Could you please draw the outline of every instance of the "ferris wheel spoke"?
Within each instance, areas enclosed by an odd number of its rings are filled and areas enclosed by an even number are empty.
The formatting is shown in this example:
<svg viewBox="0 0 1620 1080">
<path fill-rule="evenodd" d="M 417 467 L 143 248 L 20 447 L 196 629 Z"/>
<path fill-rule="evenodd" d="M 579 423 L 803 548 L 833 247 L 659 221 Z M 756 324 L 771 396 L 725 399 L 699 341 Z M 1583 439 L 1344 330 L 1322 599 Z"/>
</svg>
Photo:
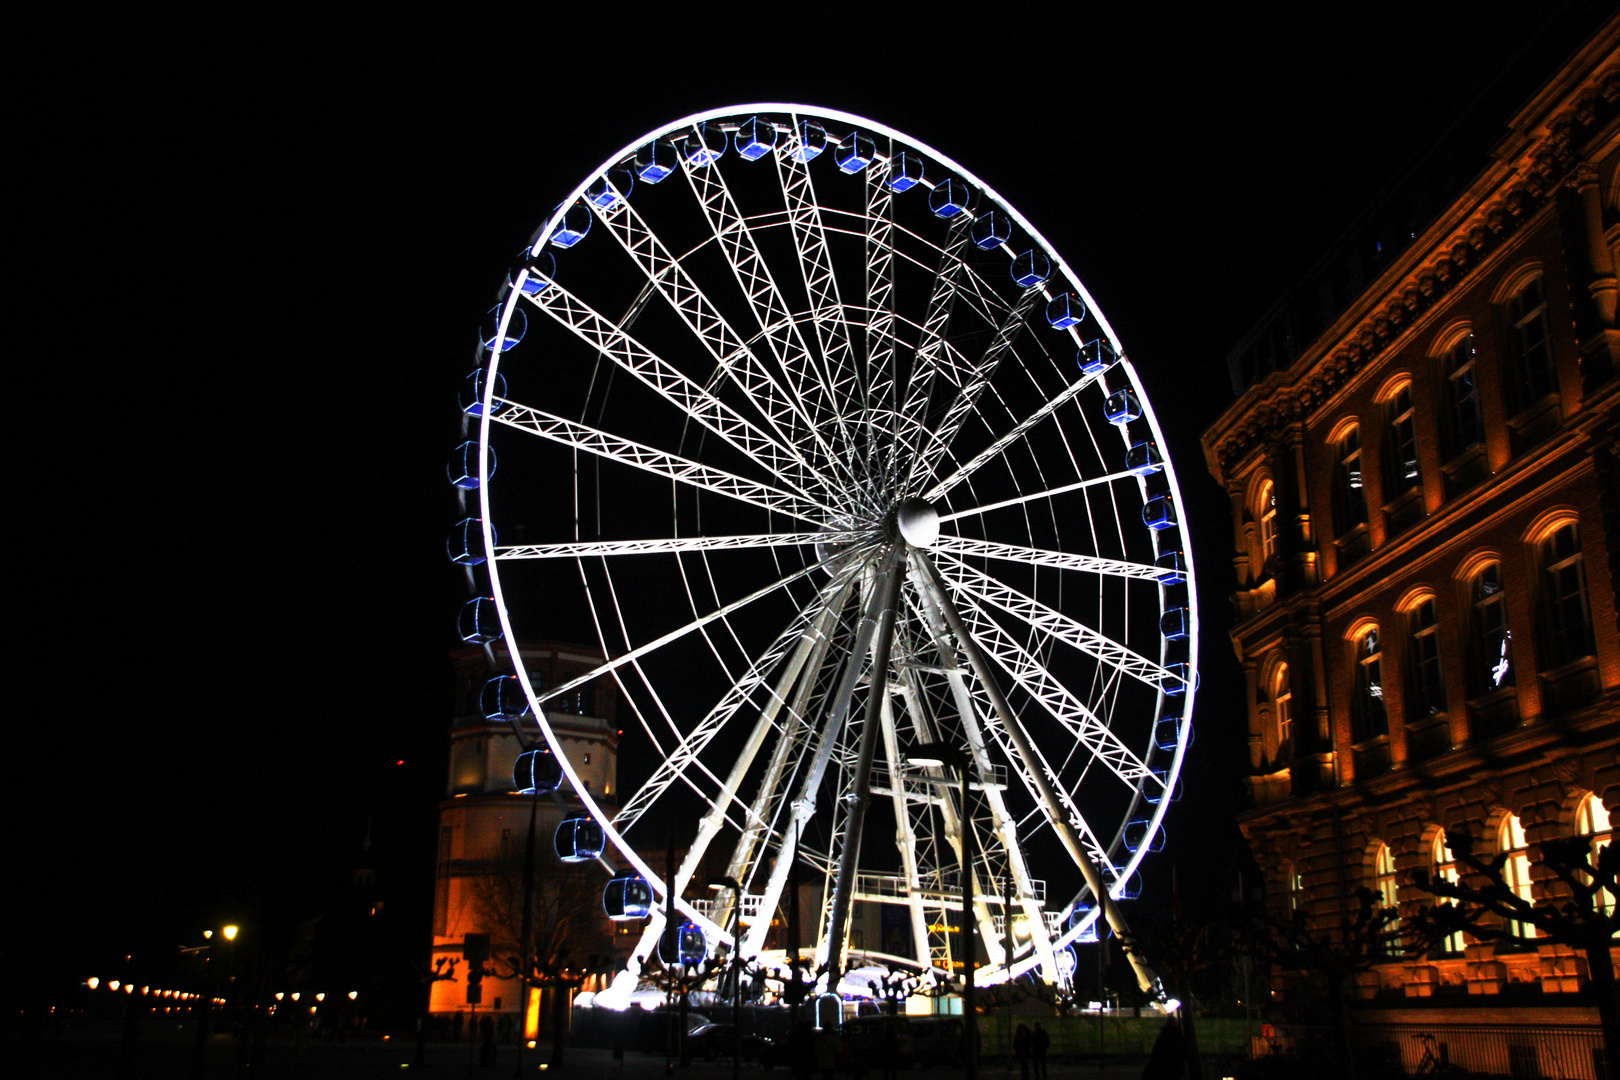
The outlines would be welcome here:
<svg viewBox="0 0 1620 1080">
<path fill-rule="evenodd" d="M 832 465 L 838 462 L 820 433 L 816 419 L 806 412 L 802 399 L 781 386 L 728 321 L 722 317 L 709 297 L 627 201 L 621 197 L 609 209 L 593 206 L 593 210 L 715 361 L 720 372 L 745 394 L 787 445 L 792 445 L 799 456 L 810 457 L 812 448 L 818 448 L 822 459 Z"/>
<path fill-rule="evenodd" d="M 991 511 L 1034 501 L 1049 499 L 1078 490 L 1110 484 L 1119 481 L 1136 479 L 1139 475 L 1132 471 L 1122 470 L 1027 494 L 979 506 L 940 515 L 939 520 L 942 524 L 973 515 L 987 513 Z"/>
<path fill-rule="evenodd" d="M 1014 308 L 1003 319 L 990 343 L 959 386 L 956 396 L 935 429 L 935 439 L 925 455 L 914 461 L 908 484 L 919 482 L 931 475 L 939 459 L 954 440 L 964 422 L 977 406 L 980 395 L 993 377 L 998 366 L 1024 327 L 1028 313 L 1042 293 L 1041 285 L 1032 285 L 1025 289 Z"/>
<path fill-rule="evenodd" d="M 752 809 L 737 798 L 737 788 L 769 730 L 778 725 L 775 718 L 787 700 L 784 691 L 793 684 L 818 639 L 813 629 L 836 617 L 855 574 L 848 567 L 822 588 L 818 598 L 790 623 L 698 725 L 667 751 L 653 775 L 614 817 L 615 828 L 628 829 L 698 757 L 725 725 L 754 699 L 754 695 L 769 683 L 777 664 L 796 646 L 799 651 L 761 707 L 759 718 L 725 785 L 723 797 L 715 800 L 698 833 L 704 848 L 718 830 L 729 805 L 735 801 L 744 813 L 747 828 L 759 822 Z"/>
<path fill-rule="evenodd" d="M 954 605 L 976 647 L 992 659 L 1057 722 L 1128 787 L 1135 789 L 1143 779 L 1153 775 L 1147 765 L 1114 734 L 1103 720 L 1046 670 L 1045 666 L 984 611 L 971 591 L 955 583 L 946 572 L 931 562 L 940 582 L 957 587 L 959 596 L 965 593 L 966 604 Z"/>
<path fill-rule="evenodd" d="M 494 399 L 491 420 L 566 446 L 674 481 L 817 524 L 833 516 L 831 509 L 818 502 L 622 438 L 594 427 L 500 398 Z"/>
<path fill-rule="evenodd" d="M 933 550 L 959 557 L 980 557 L 998 559 L 1030 566 L 1157 582 L 1163 582 L 1170 572 L 1156 565 L 1014 545 L 944 534 L 935 543 Z"/>
<path fill-rule="evenodd" d="M 786 378 L 788 396 L 796 401 L 812 432 L 817 432 L 822 378 L 816 371 L 815 359 L 804 341 L 799 321 L 792 316 L 766 260 L 762 257 L 752 224 L 741 212 L 721 169 L 713 165 L 695 165 L 687 158 L 681 165 L 721 250 L 732 269 L 777 364 Z M 831 450 L 818 433 L 818 447 L 831 461 Z"/>
<path fill-rule="evenodd" d="M 830 485 L 829 478 L 814 469 L 795 446 L 765 433 L 731 407 L 630 336 L 626 329 L 599 313 L 555 281 L 529 299 L 575 335 L 718 437 L 806 495 L 811 484 L 826 490 Z"/>
<path fill-rule="evenodd" d="M 840 296 L 814 185 L 807 162 L 797 159 L 798 125 L 796 116 L 793 131 L 774 156 L 802 276 L 810 301 L 813 327 L 820 347 L 826 377 L 822 390 L 830 405 L 844 450 L 852 452 L 857 445 L 847 429 L 846 418 L 857 416 L 863 403 L 863 392 L 854 359 L 847 318 Z"/>
<path fill-rule="evenodd" d="M 889 158 L 873 162 L 866 171 L 866 303 L 869 315 L 866 321 L 866 350 L 868 377 L 867 412 L 898 408 L 894 365 L 896 312 L 893 234 L 895 230 L 894 213 L 894 191 L 889 181 L 892 164 L 892 152 Z M 876 450 L 876 440 L 872 440 L 872 449 Z"/>
<path fill-rule="evenodd" d="M 536 696 L 536 704 L 542 704 L 569 692 L 625 665 L 639 662 L 642 658 L 691 633 L 725 618 L 764 597 L 770 595 L 819 570 L 819 565 L 811 565 L 766 586 L 611 659 L 584 673 Z"/>
<path fill-rule="evenodd" d="M 980 601 L 989 603 L 1031 626 L 1156 689 L 1162 689 L 1167 682 L 1184 686 L 1184 681 L 1157 662 L 1149 659 L 1070 617 L 974 568 L 953 556 L 941 552 L 934 564 L 946 581 Z"/>
<path fill-rule="evenodd" d="M 965 264 L 963 254 L 972 234 L 967 214 L 959 214 L 949 230 L 946 243 L 940 251 L 939 265 L 921 326 L 918 343 L 901 399 L 899 416 L 915 422 L 926 416 L 934 379 L 942 372 L 953 373 L 958 369 L 958 353 L 946 343 L 945 333 L 959 292 L 957 278 Z M 891 472 L 903 466 L 896 456 L 888 463 Z"/>
<path fill-rule="evenodd" d="M 615 541 L 579 541 L 540 545 L 515 545 L 496 548 L 495 557 L 499 561 L 649 554 L 809 546 L 821 544 L 838 545 L 863 542 L 872 539 L 869 533 L 850 531 L 819 531 L 815 532 L 682 537 Z"/>
<path fill-rule="evenodd" d="M 1097 380 L 1099 374 L 1088 374 L 1072 383 L 987 447 L 958 467 L 952 474 L 929 489 L 923 497 L 931 502 L 938 501 L 985 464 L 1001 455 L 1036 425 Z"/>
</svg>

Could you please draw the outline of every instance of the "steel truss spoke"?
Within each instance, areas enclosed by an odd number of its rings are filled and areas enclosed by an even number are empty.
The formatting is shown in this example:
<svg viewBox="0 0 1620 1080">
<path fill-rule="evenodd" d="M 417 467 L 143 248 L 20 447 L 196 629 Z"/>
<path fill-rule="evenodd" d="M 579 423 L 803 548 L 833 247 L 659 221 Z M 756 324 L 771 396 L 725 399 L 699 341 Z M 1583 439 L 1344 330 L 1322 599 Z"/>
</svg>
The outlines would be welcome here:
<svg viewBox="0 0 1620 1080">
<path fill-rule="evenodd" d="M 840 296 L 828 246 L 826 233 L 808 162 L 798 161 L 794 152 L 798 145 L 798 118 L 794 116 L 793 130 L 774 155 L 782 190 L 788 210 L 789 224 L 811 306 L 812 322 L 819 344 L 826 376 L 824 391 L 846 452 L 853 452 L 857 446 L 847 429 L 847 419 L 860 415 L 864 393 L 855 364 L 847 317 Z"/>
<path fill-rule="evenodd" d="M 818 570 L 820 566 L 813 564 L 768 585 L 699 618 L 612 659 L 535 697 L 536 703 L 543 704 L 618 668 L 638 661 L 643 657 L 672 642 L 726 617 L 759 599 L 778 591 Z"/>
<path fill-rule="evenodd" d="M 829 466 L 838 463 L 798 395 L 782 387 L 729 323 L 721 316 L 710 299 L 624 198 L 619 198 L 610 209 L 593 206 L 593 210 L 714 359 L 721 373 L 740 389 L 798 456 L 811 460 L 810 447 L 816 447 Z"/>
<path fill-rule="evenodd" d="M 838 545 L 872 540 L 870 533 L 850 531 L 819 531 L 815 532 L 757 534 L 726 536 L 704 536 L 615 541 L 581 541 L 542 545 L 518 545 L 496 548 L 496 559 L 500 561 L 649 554 L 807 546 L 821 544 Z"/>
<path fill-rule="evenodd" d="M 906 487 L 922 481 L 932 474 L 938 462 L 954 439 L 969 415 L 977 406 L 980 395 L 993 377 L 998 366 L 1024 327 L 1027 315 L 1043 291 L 1038 284 L 1026 288 L 1011 311 L 1002 320 L 994 336 L 979 359 L 960 384 L 956 395 L 946 412 L 934 429 L 934 439 L 923 455 L 914 459 Z"/>
<path fill-rule="evenodd" d="M 957 607 L 975 645 L 990 657 L 1098 760 L 1107 766 L 1126 785 L 1134 789 L 1152 773 L 1145 763 L 1119 739 L 1093 711 L 1047 671 L 1045 667 L 980 607 L 970 590 L 961 587 L 936 566 L 940 579 L 967 592 L 970 603 Z"/>
<path fill-rule="evenodd" d="M 949 230 L 946 243 L 940 253 L 940 261 L 929 300 L 898 415 L 918 422 L 925 418 L 935 376 L 942 372 L 950 380 L 957 370 L 955 351 L 946 348 L 945 333 L 959 289 L 955 280 L 965 264 L 962 254 L 970 240 L 971 232 L 967 214 L 960 214 Z M 903 466 L 897 455 L 888 463 L 891 474 Z"/>
<path fill-rule="evenodd" d="M 685 770 L 696 763 L 701 753 L 731 719 L 754 700 L 755 693 L 767 686 L 778 663 L 790 650 L 798 649 L 780 682 L 769 691 L 748 739 L 738 757 L 720 795 L 713 799 L 675 884 L 678 891 L 690 877 L 690 867 L 702 858 L 710 841 L 718 833 L 733 802 L 744 812 L 744 828 L 754 827 L 760 820 L 736 795 L 743 778 L 771 729 L 783 730 L 776 717 L 786 701 L 785 694 L 832 618 L 836 619 L 855 573 L 848 567 L 823 588 L 815 601 L 791 622 L 706 716 L 670 750 L 653 774 L 614 818 L 614 827 L 623 832 L 633 825 Z"/>
<path fill-rule="evenodd" d="M 1115 669 L 1160 690 L 1166 682 L 1182 685 L 1182 681 L 1159 663 L 1141 655 L 1101 633 L 949 555 L 940 553 L 943 557 L 934 559 L 936 568 L 947 582 L 981 601 L 991 604 L 1016 618 Z"/>
<path fill-rule="evenodd" d="M 1037 424 L 1098 380 L 1099 374 L 1089 374 L 1072 383 L 1005 434 L 957 468 L 952 474 L 926 491 L 923 497 L 932 503 L 941 499 L 959 484 L 967 479 L 982 466 L 1000 455 Z"/>
<path fill-rule="evenodd" d="M 872 433 L 878 415 L 898 409 L 896 372 L 894 368 L 896 345 L 895 331 L 894 210 L 894 192 L 890 184 L 891 159 L 873 162 L 866 171 L 866 204 L 865 289 L 868 314 L 866 321 L 867 391 L 867 450 L 868 470 L 874 473 L 883 464 L 875 460 L 879 447 Z"/>
<path fill-rule="evenodd" d="M 649 472 L 655 475 L 813 523 L 820 523 L 832 517 L 832 511 L 822 503 L 634 442 L 584 424 L 497 397 L 491 420 L 584 452 Z"/>
<path fill-rule="evenodd" d="M 1019 496 L 980 506 L 940 515 L 939 522 L 944 523 L 972 515 L 987 513 L 994 510 L 1044 499 L 1091 487 L 1106 485 L 1117 481 L 1137 479 L 1137 474 L 1129 471 L 1119 471 Z"/>
<path fill-rule="evenodd" d="M 931 550 L 959 557 L 979 557 L 999 559 L 1030 566 L 1157 582 L 1162 582 L 1169 572 L 1156 565 L 1007 544 L 942 534 Z"/>
<path fill-rule="evenodd" d="M 825 489 L 831 481 L 816 471 L 792 443 L 783 445 L 631 336 L 627 331 L 596 311 L 555 281 L 529 299 L 585 342 L 697 422 L 773 474 L 807 495 L 812 483 Z"/>
<path fill-rule="evenodd" d="M 837 412 L 838 402 L 824 400 L 827 380 L 817 369 L 816 360 L 804 341 L 801 323 L 792 316 L 771 271 L 758 246 L 758 241 L 748 219 L 743 215 L 720 168 L 713 165 L 699 166 L 683 159 L 683 169 L 715 237 L 742 290 L 778 366 L 786 377 L 787 389 L 809 414 L 813 430 L 824 413 Z M 830 449 L 822 442 L 822 452 L 831 455 Z"/>
</svg>

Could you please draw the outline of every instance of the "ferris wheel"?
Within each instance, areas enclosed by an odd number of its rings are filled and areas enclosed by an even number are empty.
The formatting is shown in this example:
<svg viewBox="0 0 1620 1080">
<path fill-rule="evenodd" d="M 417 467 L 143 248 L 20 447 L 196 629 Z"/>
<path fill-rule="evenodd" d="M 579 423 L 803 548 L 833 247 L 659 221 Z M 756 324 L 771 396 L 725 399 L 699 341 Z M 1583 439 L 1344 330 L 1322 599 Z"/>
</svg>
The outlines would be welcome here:
<svg viewBox="0 0 1620 1080">
<path fill-rule="evenodd" d="M 729 947 L 738 918 L 743 956 L 764 955 L 796 867 L 822 879 L 817 959 L 838 974 L 867 961 L 946 971 L 961 960 L 963 887 L 969 887 L 981 985 L 1035 970 L 1052 982 L 1065 978 L 1067 946 L 1107 920 L 1123 928 L 1114 900 L 1133 895 L 1142 858 L 1158 847 L 1190 734 L 1198 651 L 1198 613 L 1180 495 L 1156 417 L 1115 334 L 1064 260 L 1027 220 L 963 166 L 916 140 L 859 116 L 801 105 L 763 104 L 703 112 L 666 125 L 615 152 L 572 190 L 523 250 L 485 329 L 464 402 L 468 434 L 451 474 L 479 506 L 458 531 L 481 596 L 468 606 L 476 640 L 544 638 L 560 616 L 590 621 L 607 661 L 577 678 L 541 686 L 518 664 L 485 695 L 486 710 L 543 739 L 587 812 L 579 820 L 617 874 L 609 914 L 646 918 L 636 960 L 655 949 L 670 910 L 713 948 Z M 591 792 L 568 758 L 552 721 L 569 694 L 608 676 L 627 710 L 626 790 Z M 672 876 L 656 857 L 673 831 L 685 849 Z"/>
</svg>

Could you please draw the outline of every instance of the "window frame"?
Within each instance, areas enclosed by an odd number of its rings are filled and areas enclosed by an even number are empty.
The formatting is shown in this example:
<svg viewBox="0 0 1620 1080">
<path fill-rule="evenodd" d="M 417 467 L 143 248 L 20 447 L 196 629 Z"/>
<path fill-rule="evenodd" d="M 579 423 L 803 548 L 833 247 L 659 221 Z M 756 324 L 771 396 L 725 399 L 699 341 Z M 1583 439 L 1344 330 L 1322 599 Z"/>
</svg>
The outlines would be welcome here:
<svg viewBox="0 0 1620 1080">
<path fill-rule="evenodd" d="M 1444 667 L 1440 651 L 1440 630 L 1434 596 L 1419 597 L 1407 609 L 1410 673 L 1408 722 L 1418 722 L 1444 714 L 1446 710 Z"/>
<path fill-rule="evenodd" d="M 1383 653 L 1378 623 L 1370 623 L 1358 631 L 1353 638 L 1354 677 L 1355 683 L 1352 705 L 1352 742 L 1356 744 L 1364 743 L 1389 734 L 1388 707 L 1383 685 Z"/>
<path fill-rule="evenodd" d="M 1473 333 L 1469 331 L 1464 333 L 1438 354 L 1444 388 L 1446 425 L 1443 435 L 1443 446 L 1447 461 L 1453 460 L 1484 444 L 1484 419 L 1480 396 L 1478 354 Z M 1459 385 L 1465 385 L 1467 390 L 1459 390 Z"/>
<path fill-rule="evenodd" d="M 1470 642 L 1469 681 L 1470 693 L 1476 697 L 1485 697 L 1516 685 L 1516 674 L 1512 653 L 1512 629 L 1508 614 L 1507 594 L 1500 559 L 1491 559 L 1480 564 L 1468 578 L 1470 621 Z"/>
<path fill-rule="evenodd" d="M 1433 839 L 1430 852 L 1430 860 L 1433 880 L 1459 884 L 1461 878 L 1455 857 L 1452 852 L 1444 829 L 1438 829 Z M 1440 950 L 1443 954 L 1453 955 L 1462 953 L 1466 944 L 1461 930 L 1448 935 L 1441 941 Z"/>
<path fill-rule="evenodd" d="M 1551 324 L 1548 315 L 1548 298 L 1544 274 L 1538 271 L 1518 284 L 1504 304 L 1508 333 L 1512 351 L 1512 379 L 1515 414 L 1523 413 L 1557 392 L 1558 384 L 1556 365 L 1552 350 Z"/>
<path fill-rule="evenodd" d="M 1522 900 L 1533 902 L 1533 882 L 1531 875 L 1529 856 L 1529 842 L 1518 815 L 1506 811 L 1498 824 L 1496 832 L 1496 848 L 1498 856 L 1505 856 L 1502 868 L 1503 883 Z M 1530 945 L 1535 941 L 1539 932 L 1532 924 L 1517 919 L 1507 918 L 1504 927 Z"/>
<path fill-rule="evenodd" d="M 1332 488 L 1334 529 L 1336 536 L 1343 537 L 1368 523 L 1368 505 L 1362 443 L 1359 424 L 1352 424 L 1333 439 L 1334 470 Z"/>
<path fill-rule="evenodd" d="M 1423 482 L 1416 430 L 1417 425 L 1412 383 L 1408 380 L 1396 387 L 1385 402 L 1387 443 L 1386 452 L 1385 486 L 1382 494 L 1384 503 L 1392 503 L 1409 492 L 1422 487 Z"/>
<path fill-rule="evenodd" d="M 1594 655 L 1595 645 L 1588 584 L 1578 521 L 1564 520 L 1547 532 L 1538 546 L 1538 558 L 1541 574 L 1543 622 L 1546 628 L 1545 651 L 1549 668 L 1557 668 Z M 1573 538 L 1572 548 L 1565 554 L 1559 554 L 1558 542 L 1565 535 Z M 1572 607 L 1577 621 L 1572 622 L 1568 616 Z"/>
</svg>

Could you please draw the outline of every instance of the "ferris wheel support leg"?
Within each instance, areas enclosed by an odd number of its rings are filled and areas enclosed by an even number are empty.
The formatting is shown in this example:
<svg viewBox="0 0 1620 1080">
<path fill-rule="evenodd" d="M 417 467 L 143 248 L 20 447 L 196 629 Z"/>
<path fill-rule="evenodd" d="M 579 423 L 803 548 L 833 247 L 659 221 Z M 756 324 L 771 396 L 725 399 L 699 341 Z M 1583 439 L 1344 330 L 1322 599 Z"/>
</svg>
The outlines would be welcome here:
<svg viewBox="0 0 1620 1080">
<path fill-rule="evenodd" d="M 1158 978 L 1130 945 L 1128 924 L 1107 889 L 1100 872 L 1085 850 L 1072 826 L 1059 811 L 1060 802 L 992 672 L 925 552 L 914 548 L 912 557 L 919 571 L 920 584 L 946 620 L 992 704 L 1028 775 L 1032 777 L 1042 796 L 1043 811 L 1096 898 L 1111 929 L 1120 938 L 1142 992 L 1156 996 L 1161 994 Z"/>
<path fill-rule="evenodd" d="M 888 693 L 888 671 L 900 585 L 904 575 L 904 561 L 897 555 L 891 558 L 879 587 L 883 593 L 877 630 L 872 651 L 869 685 L 853 788 L 850 798 L 844 847 L 841 852 L 827 936 L 828 950 L 828 989 L 835 994 L 842 973 L 849 916 L 860 853 L 865 814 L 870 801 L 870 778 L 885 698 Z"/>
</svg>

